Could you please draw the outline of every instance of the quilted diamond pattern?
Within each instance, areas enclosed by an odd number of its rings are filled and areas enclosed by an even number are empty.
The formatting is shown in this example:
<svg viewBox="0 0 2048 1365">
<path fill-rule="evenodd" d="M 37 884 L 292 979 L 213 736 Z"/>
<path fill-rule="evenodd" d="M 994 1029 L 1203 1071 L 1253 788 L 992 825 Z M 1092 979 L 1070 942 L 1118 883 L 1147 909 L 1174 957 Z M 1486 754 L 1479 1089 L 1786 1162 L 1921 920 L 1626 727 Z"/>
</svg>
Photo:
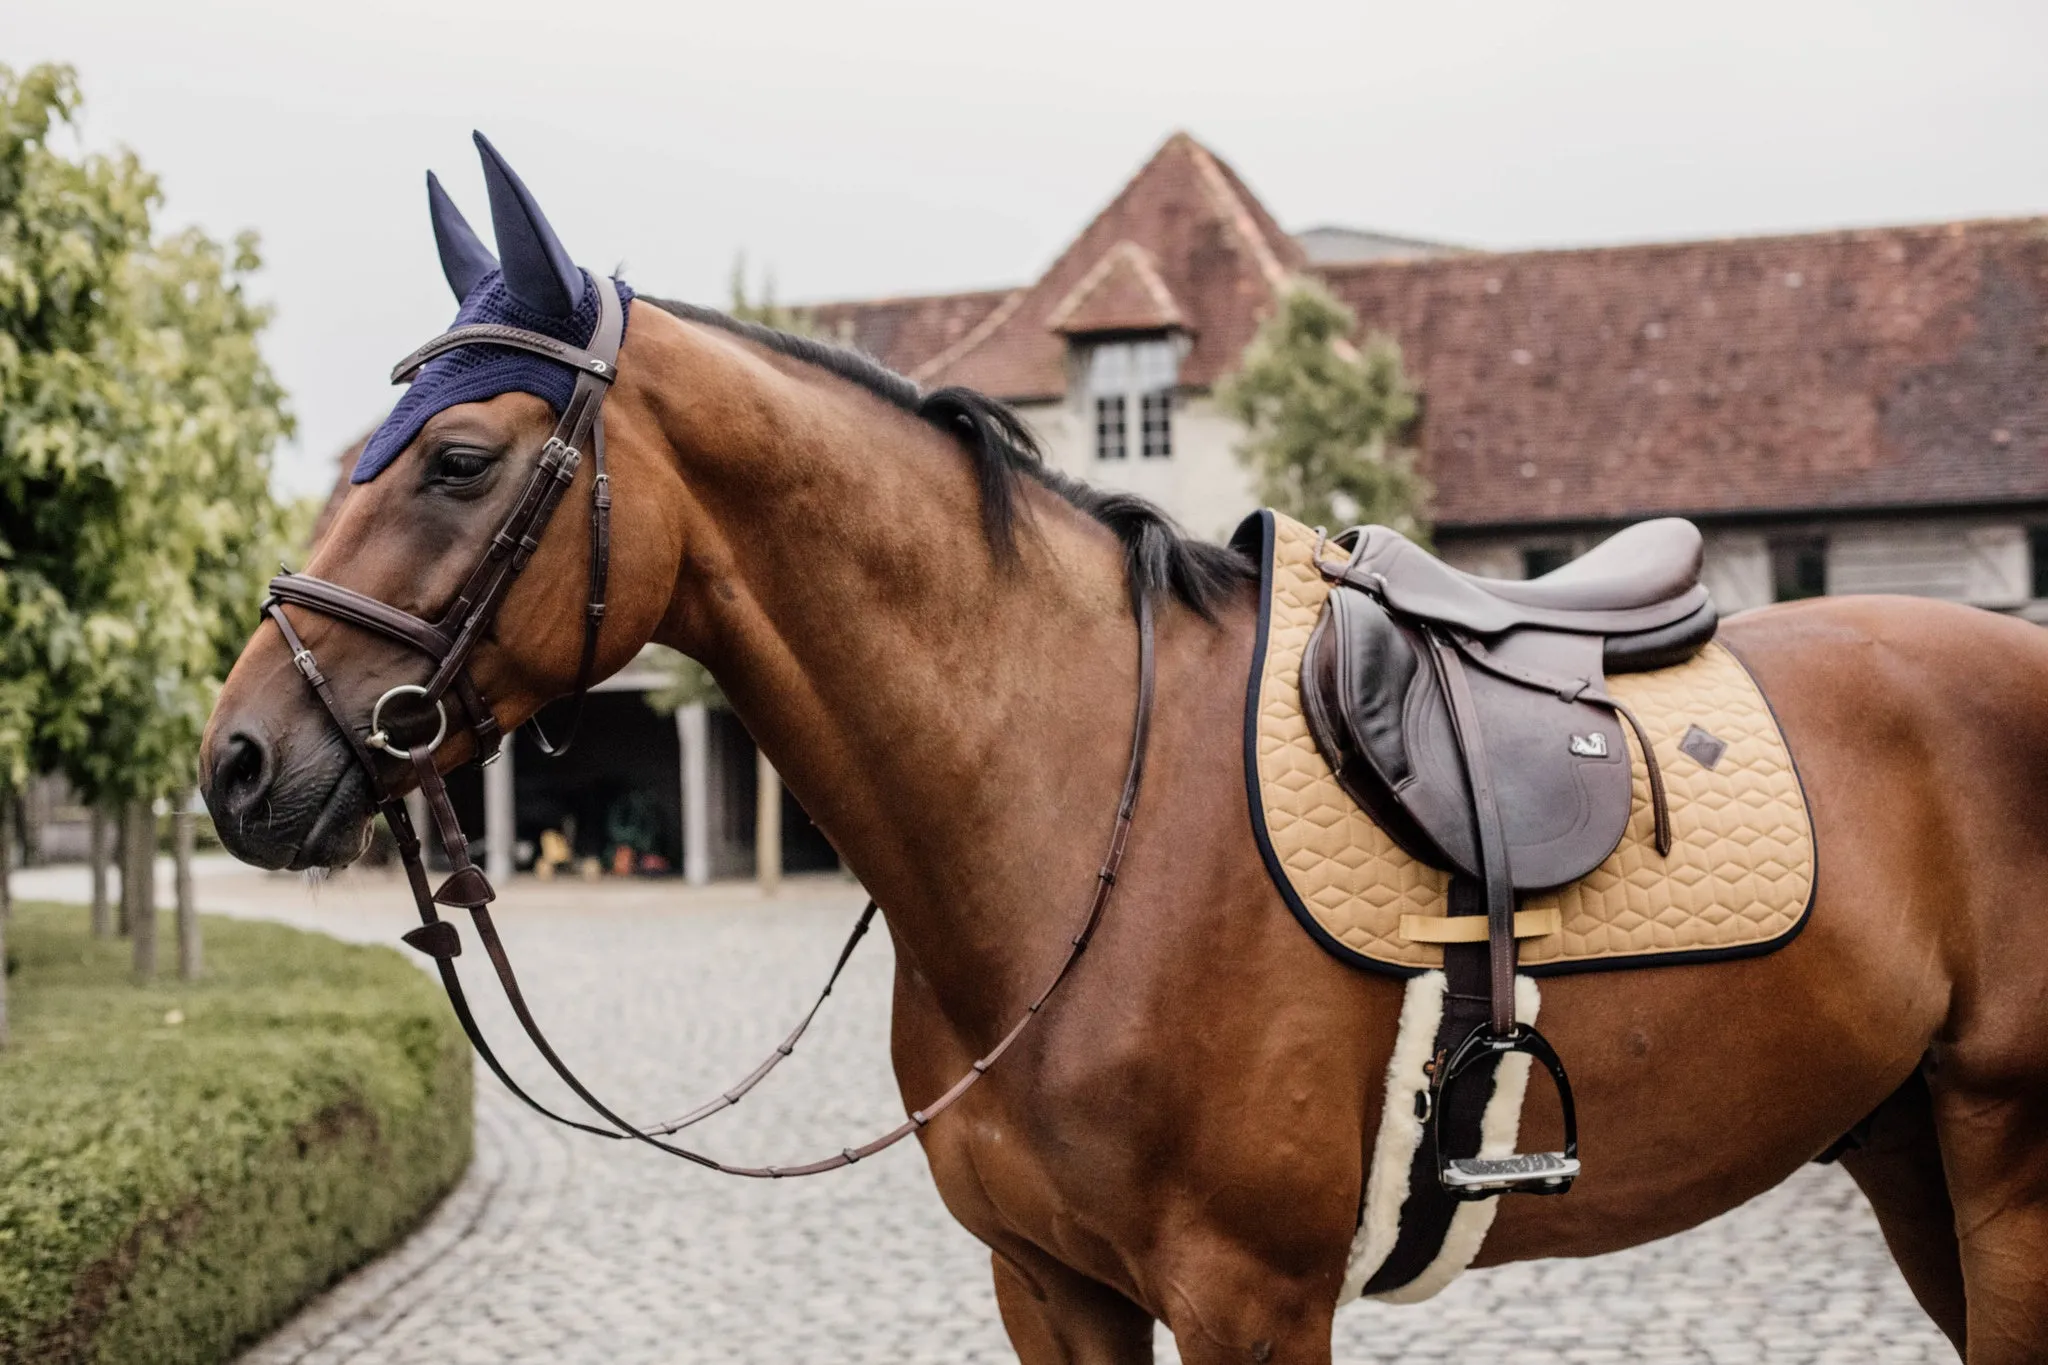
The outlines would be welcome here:
<svg viewBox="0 0 2048 1365">
<path fill-rule="evenodd" d="M 1577 884 L 1527 899 L 1528 908 L 1559 908 L 1561 931 L 1522 943 L 1521 962 L 1536 966 L 1766 945 L 1791 933 L 1803 916 L 1814 882 L 1814 848 L 1810 821 L 1788 748 L 1758 688 L 1734 655 L 1716 643 L 1684 666 L 1609 680 L 1612 693 L 1637 711 L 1657 751 L 1670 803 L 1675 845 L 1668 859 L 1653 846 L 1646 769 L 1637 757 L 1631 826 L 1613 856 Z M 1441 947 L 1409 942 L 1398 934 L 1401 914 L 1443 915 L 1448 876 L 1409 857 L 1345 795 L 1314 743 L 1299 701 L 1300 660 L 1329 590 L 1313 564 L 1316 532 L 1277 515 L 1268 640 L 1258 697 L 1256 757 L 1266 838 L 1289 884 L 1311 916 L 1340 944 L 1366 958 L 1403 969 L 1441 966 Z M 1727 746 L 1711 770 L 1677 746 L 1694 725 Z"/>
</svg>

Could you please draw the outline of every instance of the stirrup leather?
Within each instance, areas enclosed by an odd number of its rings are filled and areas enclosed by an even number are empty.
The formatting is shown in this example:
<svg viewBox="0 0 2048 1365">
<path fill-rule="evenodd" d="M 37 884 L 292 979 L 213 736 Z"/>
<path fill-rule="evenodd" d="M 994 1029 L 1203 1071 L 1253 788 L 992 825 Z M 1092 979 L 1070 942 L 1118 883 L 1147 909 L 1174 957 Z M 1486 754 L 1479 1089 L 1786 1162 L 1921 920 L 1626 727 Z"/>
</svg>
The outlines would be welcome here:
<svg viewBox="0 0 2048 1365">
<path fill-rule="evenodd" d="M 1474 1201 L 1511 1193 L 1554 1195 L 1568 1192 L 1579 1173 L 1575 1108 L 1570 1083 L 1560 1059 L 1548 1041 L 1531 1025 L 1516 1023 L 1507 1033 L 1496 1035 L 1483 1023 L 1442 1064 L 1433 1067 L 1430 1109 L 1441 1186 L 1455 1200 Z M 1479 1157 L 1449 1158 L 1442 1123 L 1446 1098 L 1454 1085 L 1490 1059 L 1498 1061 L 1513 1053 L 1524 1053 L 1545 1065 L 1559 1094 L 1564 1128 L 1564 1147 L 1561 1152 L 1516 1154 L 1497 1158 Z M 1484 1069 L 1483 1075 L 1493 1077 L 1497 1069 Z"/>
</svg>

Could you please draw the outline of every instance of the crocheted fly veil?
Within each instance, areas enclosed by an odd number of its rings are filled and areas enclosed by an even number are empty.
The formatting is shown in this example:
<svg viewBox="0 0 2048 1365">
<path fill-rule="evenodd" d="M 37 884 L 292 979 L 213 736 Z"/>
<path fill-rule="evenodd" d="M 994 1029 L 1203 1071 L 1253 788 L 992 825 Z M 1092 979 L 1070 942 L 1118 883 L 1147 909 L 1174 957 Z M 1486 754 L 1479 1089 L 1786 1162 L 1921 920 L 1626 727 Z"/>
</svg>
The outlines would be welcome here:
<svg viewBox="0 0 2048 1365">
<path fill-rule="evenodd" d="M 597 278 L 575 266 L 523 183 L 482 135 L 476 134 L 491 205 L 495 235 L 502 261 L 481 243 L 434 175 L 427 175 L 430 211 L 444 274 L 461 304 L 453 326 L 502 324 L 547 335 L 581 348 L 590 342 L 597 326 L 600 288 L 615 288 L 629 323 L 632 290 L 620 281 Z M 559 416 L 571 397 L 576 374 L 569 366 L 526 351 L 478 343 L 441 355 L 427 364 L 365 446 L 351 477 L 353 483 L 369 482 L 393 462 L 432 416 L 452 406 L 522 391 L 545 399 Z"/>
</svg>

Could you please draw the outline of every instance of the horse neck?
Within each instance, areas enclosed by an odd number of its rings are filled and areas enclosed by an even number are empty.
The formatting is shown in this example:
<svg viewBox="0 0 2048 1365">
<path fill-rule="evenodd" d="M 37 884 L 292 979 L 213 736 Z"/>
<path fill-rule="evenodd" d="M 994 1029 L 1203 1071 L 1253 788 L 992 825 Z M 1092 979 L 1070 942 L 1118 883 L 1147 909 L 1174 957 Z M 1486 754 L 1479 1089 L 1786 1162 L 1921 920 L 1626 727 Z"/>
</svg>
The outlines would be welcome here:
<svg viewBox="0 0 2048 1365">
<path fill-rule="evenodd" d="M 962 1027 L 984 1033 L 1037 983 L 1086 903 L 1111 824 L 1128 754 L 1136 678 L 1135 637 L 1118 543 L 1106 529 L 1030 479 L 1021 490 L 1015 563 L 999 563 L 982 531 L 980 495 L 967 457 L 950 436 L 844 382 L 718 338 L 702 338 L 726 360 L 714 379 L 697 368 L 691 390 L 718 398 L 667 404 L 661 423 L 692 507 L 665 640 L 703 660 L 780 775 L 885 910 L 898 943 Z"/>
</svg>

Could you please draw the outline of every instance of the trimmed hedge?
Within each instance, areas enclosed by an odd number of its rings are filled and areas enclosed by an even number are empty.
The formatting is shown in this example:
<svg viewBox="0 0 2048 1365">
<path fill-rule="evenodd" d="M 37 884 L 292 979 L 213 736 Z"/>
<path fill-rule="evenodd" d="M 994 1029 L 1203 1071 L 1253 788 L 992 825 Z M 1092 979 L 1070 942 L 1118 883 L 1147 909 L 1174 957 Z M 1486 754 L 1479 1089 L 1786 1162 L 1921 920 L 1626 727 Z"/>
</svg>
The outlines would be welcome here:
<svg viewBox="0 0 2048 1365">
<path fill-rule="evenodd" d="M 82 908 L 18 905 L 7 936 L 21 967 L 11 981 L 14 1046 L 0 1054 L 0 1363 L 101 1362 L 140 1365 L 224 1361 L 348 1271 L 390 1246 L 420 1221 L 461 1176 L 471 1156 L 470 1051 L 431 980 L 389 948 L 354 946 L 273 924 L 207 918 L 207 979 L 137 988 L 128 976 L 129 944 L 91 939 Z M 176 942 L 167 922 L 158 941 Z"/>
</svg>

